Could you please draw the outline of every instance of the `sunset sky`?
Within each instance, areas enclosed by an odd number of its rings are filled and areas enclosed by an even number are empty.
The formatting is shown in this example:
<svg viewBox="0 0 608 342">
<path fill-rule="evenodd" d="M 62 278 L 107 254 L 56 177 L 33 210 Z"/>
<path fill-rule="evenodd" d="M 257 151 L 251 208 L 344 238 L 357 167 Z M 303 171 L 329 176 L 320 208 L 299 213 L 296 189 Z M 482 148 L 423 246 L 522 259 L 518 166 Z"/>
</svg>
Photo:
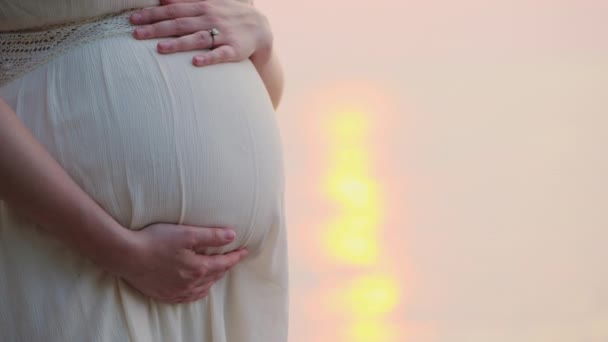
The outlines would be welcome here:
<svg viewBox="0 0 608 342">
<path fill-rule="evenodd" d="M 255 0 L 257 5 L 270 17 L 275 33 L 275 42 L 285 68 L 288 87 L 278 115 L 284 143 L 291 267 L 291 342 L 514 341 L 608 341 L 608 247 L 608 1 L 602 0 L 440 1 L 436 0 L 300 1 Z"/>
</svg>

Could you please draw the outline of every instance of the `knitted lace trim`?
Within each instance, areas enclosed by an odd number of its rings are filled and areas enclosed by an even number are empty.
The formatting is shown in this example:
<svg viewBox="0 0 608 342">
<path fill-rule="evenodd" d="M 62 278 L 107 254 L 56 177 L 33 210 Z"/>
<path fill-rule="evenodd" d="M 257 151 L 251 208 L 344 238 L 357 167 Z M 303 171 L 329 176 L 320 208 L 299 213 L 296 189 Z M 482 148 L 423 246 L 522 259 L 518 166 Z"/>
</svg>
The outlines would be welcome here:
<svg viewBox="0 0 608 342">
<path fill-rule="evenodd" d="M 133 28 L 129 22 L 129 17 L 133 10 L 129 10 L 119 13 L 93 18 L 78 22 L 51 26 L 37 29 L 24 31 L 0 32 L 0 87 L 26 74 L 39 66 L 48 62 L 55 57 L 83 44 L 110 37 L 131 34 Z"/>
</svg>

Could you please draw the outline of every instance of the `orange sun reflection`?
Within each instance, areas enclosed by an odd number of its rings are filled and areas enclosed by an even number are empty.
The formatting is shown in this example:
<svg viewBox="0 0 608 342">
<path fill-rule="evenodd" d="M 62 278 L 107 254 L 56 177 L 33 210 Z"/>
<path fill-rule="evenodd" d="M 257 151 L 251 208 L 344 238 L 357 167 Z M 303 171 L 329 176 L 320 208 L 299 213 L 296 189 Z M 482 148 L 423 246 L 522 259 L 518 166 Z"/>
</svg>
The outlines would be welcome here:
<svg viewBox="0 0 608 342">
<path fill-rule="evenodd" d="M 344 295 L 344 303 L 351 313 L 358 318 L 373 318 L 387 314 L 394 310 L 399 302 L 400 293 L 397 279 L 387 275 L 367 275 L 353 281 L 350 288 Z"/>
<path fill-rule="evenodd" d="M 336 333 L 340 335 L 338 341 L 368 342 L 393 342 L 399 335 L 398 330 L 391 321 L 403 299 L 400 280 L 392 267 L 392 261 L 388 259 L 382 236 L 386 202 L 383 182 L 377 177 L 378 157 L 374 147 L 378 139 L 378 128 L 388 123 L 378 118 L 389 116 L 386 98 L 375 87 L 351 85 L 324 94 L 328 96 L 317 111 L 323 118 L 323 148 L 326 155 L 326 168 L 321 183 L 321 190 L 331 209 L 329 216 L 325 218 L 321 237 L 324 269 L 331 278 L 326 278 L 321 295 L 326 306 L 327 318 L 337 322 Z"/>
<path fill-rule="evenodd" d="M 327 230 L 325 243 L 327 253 L 333 260 L 345 263 L 357 265 L 372 265 L 378 260 L 378 254 L 377 233 L 372 226 L 365 222 L 367 218 L 363 218 L 344 216 L 329 224 L 329 229 Z M 360 219 L 362 221 L 356 222 Z"/>
<path fill-rule="evenodd" d="M 349 341 L 356 342 L 382 342 L 397 341 L 396 339 L 398 335 L 398 329 L 386 321 L 380 320 L 366 320 L 364 321 L 360 321 L 354 324 L 349 332 Z"/>
<path fill-rule="evenodd" d="M 327 178 L 327 195 L 341 207 L 340 216 L 329 223 L 325 239 L 327 253 L 334 260 L 339 262 L 357 265 L 368 265 L 374 263 L 378 256 L 378 247 L 377 228 L 379 221 L 379 211 L 378 186 L 375 180 L 369 176 L 369 150 L 366 145 L 369 127 L 369 113 L 362 109 L 355 106 L 346 106 L 335 111 L 330 118 L 328 134 L 331 138 L 330 153 L 335 156 L 332 160 L 334 164 Z"/>
</svg>

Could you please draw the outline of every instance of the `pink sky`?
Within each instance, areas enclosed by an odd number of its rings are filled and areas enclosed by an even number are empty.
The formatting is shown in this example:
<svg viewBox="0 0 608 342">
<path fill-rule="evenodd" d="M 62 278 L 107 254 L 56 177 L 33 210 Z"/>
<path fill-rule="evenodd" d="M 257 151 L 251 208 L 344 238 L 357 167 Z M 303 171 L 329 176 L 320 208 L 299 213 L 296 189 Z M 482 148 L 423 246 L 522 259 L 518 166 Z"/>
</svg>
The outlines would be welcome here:
<svg viewBox="0 0 608 342">
<path fill-rule="evenodd" d="M 605 243 L 608 239 L 608 153 L 608 114 L 608 2 L 598 0 L 436 1 L 316 1 L 297 2 L 259 0 L 255 3 L 269 15 L 287 74 L 287 91 L 279 114 L 285 148 L 292 271 L 291 342 L 318 341 L 608 341 L 608 277 L 603 260 L 608 259 Z M 338 154 L 350 149 L 366 161 L 362 167 L 348 166 L 340 177 L 360 176 L 369 187 L 350 194 L 371 194 L 379 209 L 374 230 L 368 237 L 378 249 L 373 262 L 363 265 L 348 261 L 350 251 L 340 249 L 340 239 L 331 240 L 342 257 L 331 253 L 325 240 L 334 221 L 359 215 L 344 209 L 345 201 L 328 196 L 328 180 L 339 166 Z M 361 111 L 364 132 L 350 143 L 326 126 L 344 110 Z M 367 312 L 361 312 L 360 303 L 371 305 Z M 390 333 L 373 335 L 384 328 Z"/>
</svg>

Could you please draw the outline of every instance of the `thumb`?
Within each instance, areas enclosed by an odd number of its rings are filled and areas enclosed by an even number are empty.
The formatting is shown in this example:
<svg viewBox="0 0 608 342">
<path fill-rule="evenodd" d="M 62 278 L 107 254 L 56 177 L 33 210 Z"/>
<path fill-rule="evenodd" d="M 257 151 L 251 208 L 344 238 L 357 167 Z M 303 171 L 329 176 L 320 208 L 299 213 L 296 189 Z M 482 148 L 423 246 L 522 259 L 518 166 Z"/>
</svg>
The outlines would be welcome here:
<svg viewBox="0 0 608 342">
<path fill-rule="evenodd" d="M 223 246 L 231 242 L 236 238 L 236 234 L 233 230 L 226 228 L 219 228 L 197 227 L 188 227 L 190 231 L 191 243 L 192 244 L 191 248 L 195 250 L 207 247 L 216 247 Z"/>
<path fill-rule="evenodd" d="M 161 5 L 165 5 L 179 3 L 191 3 L 201 1 L 199 0 L 161 0 L 160 3 Z"/>
</svg>

